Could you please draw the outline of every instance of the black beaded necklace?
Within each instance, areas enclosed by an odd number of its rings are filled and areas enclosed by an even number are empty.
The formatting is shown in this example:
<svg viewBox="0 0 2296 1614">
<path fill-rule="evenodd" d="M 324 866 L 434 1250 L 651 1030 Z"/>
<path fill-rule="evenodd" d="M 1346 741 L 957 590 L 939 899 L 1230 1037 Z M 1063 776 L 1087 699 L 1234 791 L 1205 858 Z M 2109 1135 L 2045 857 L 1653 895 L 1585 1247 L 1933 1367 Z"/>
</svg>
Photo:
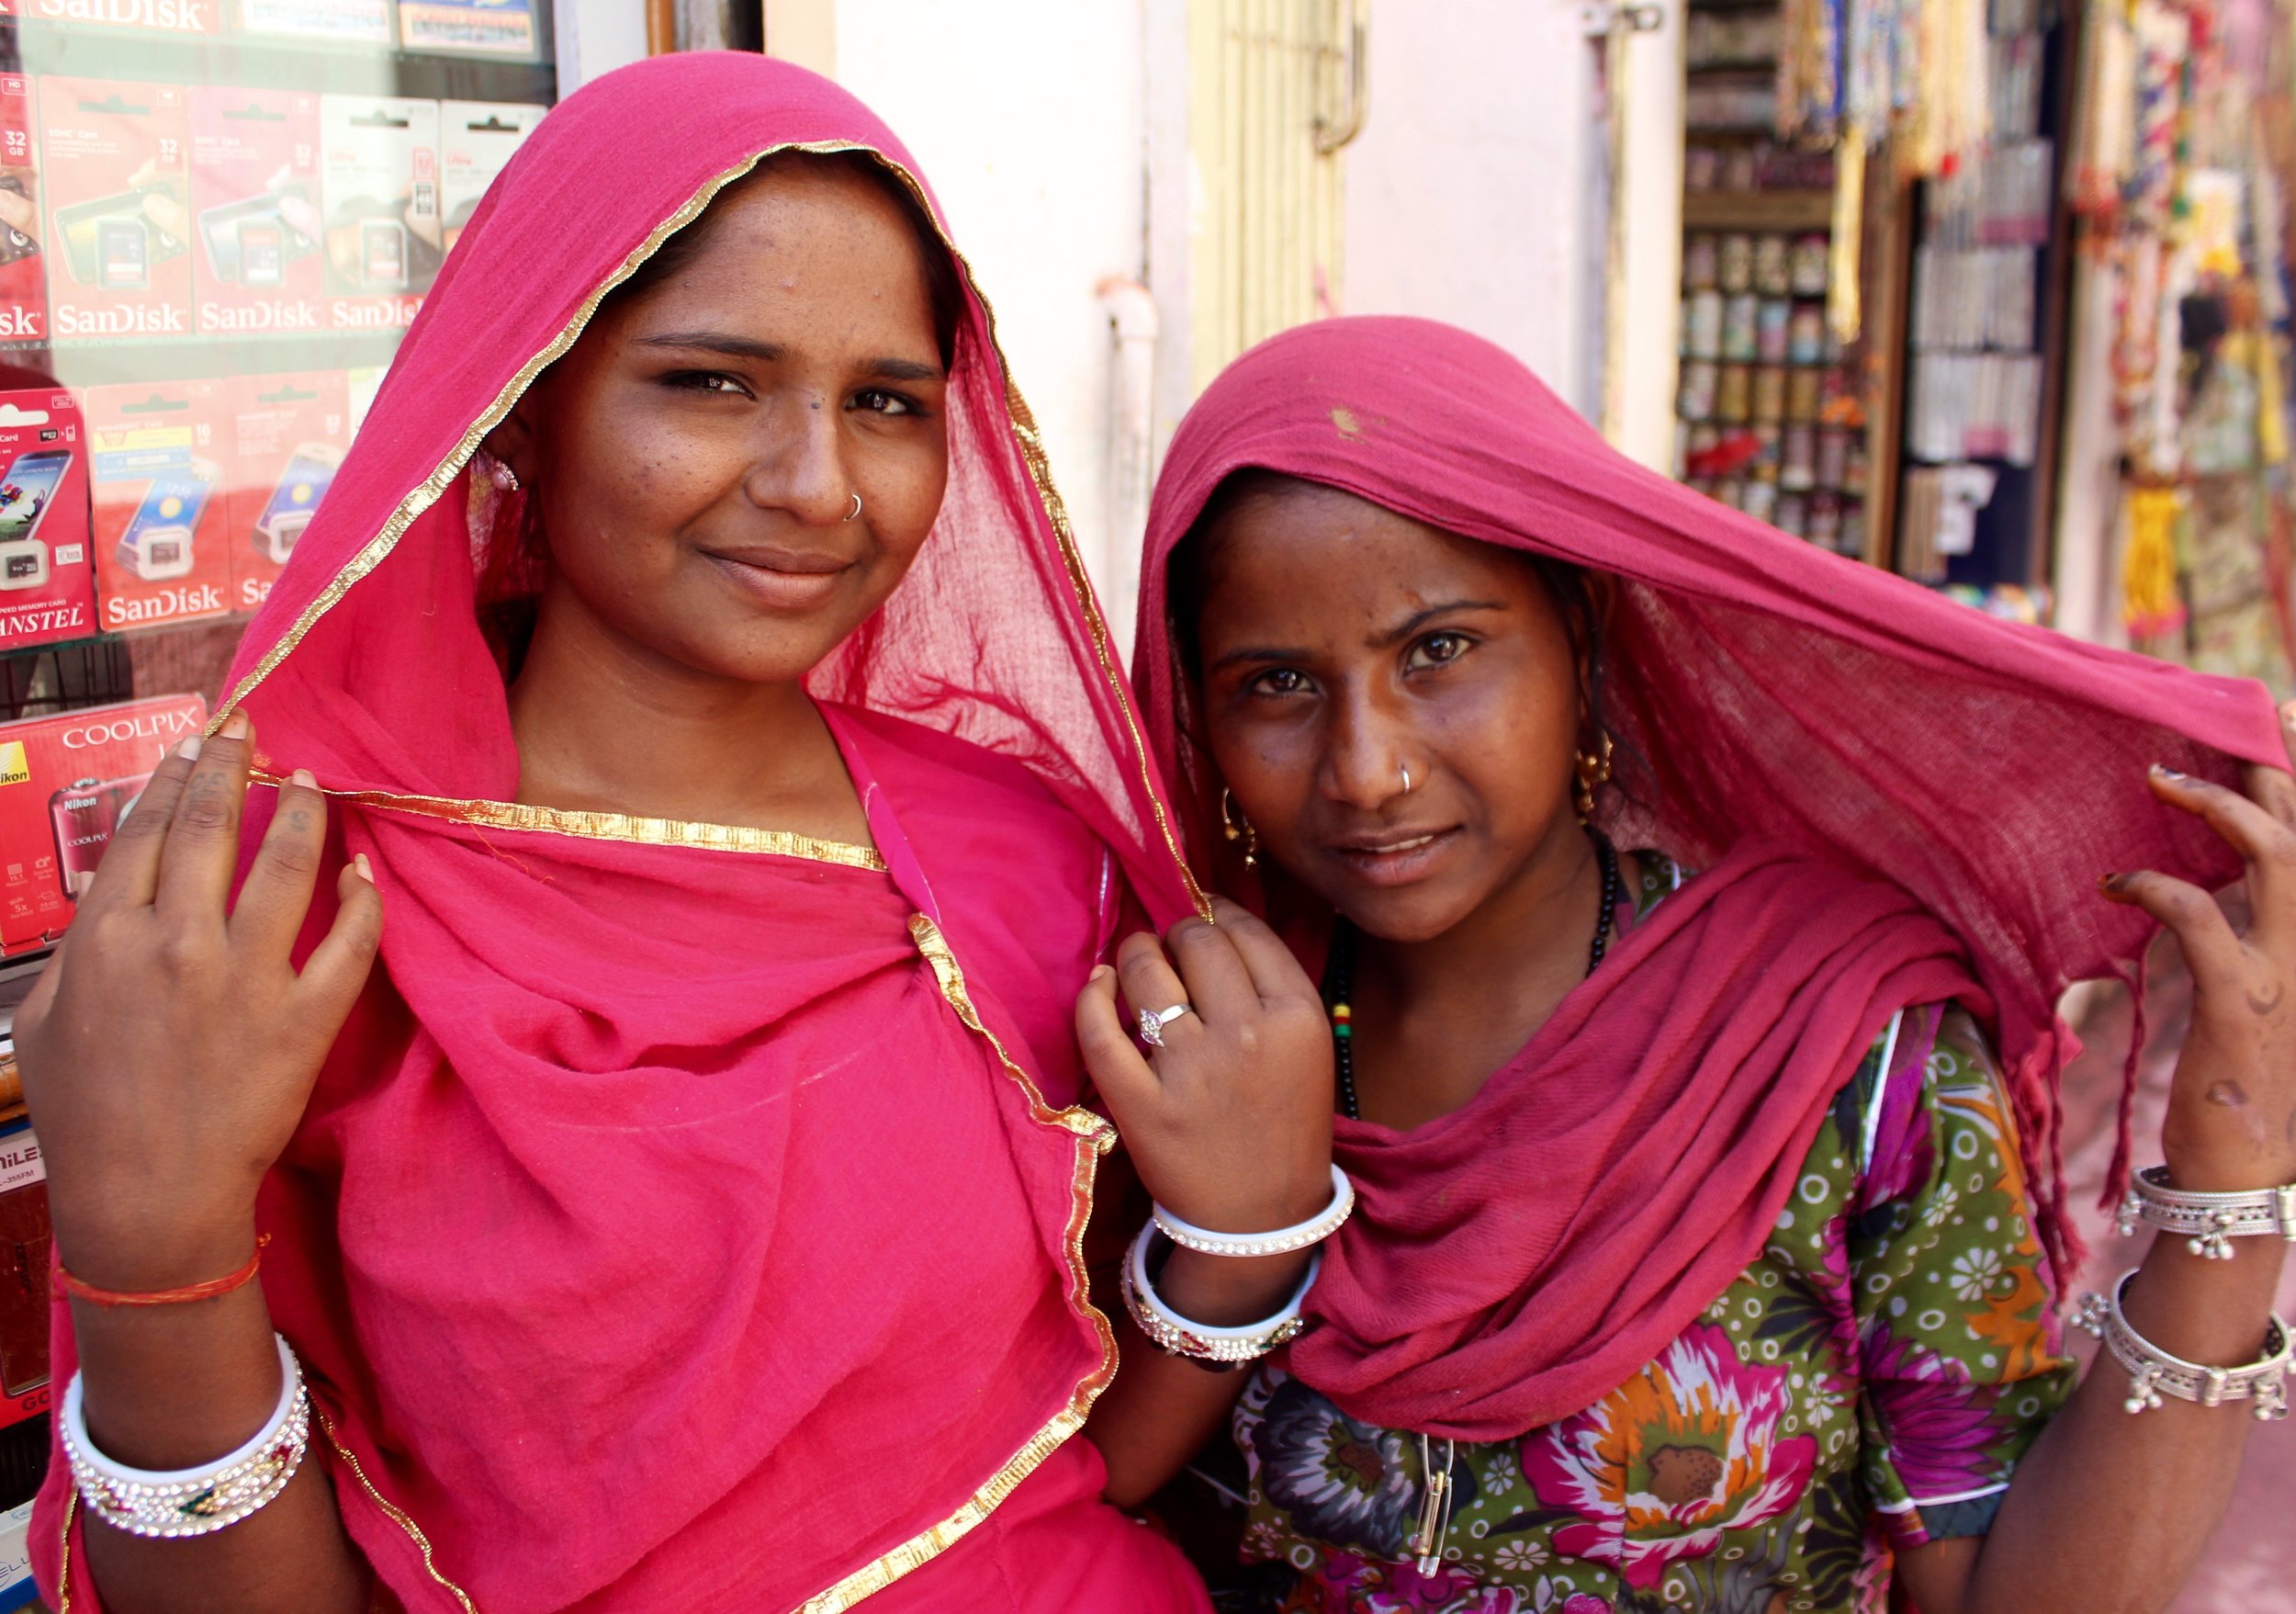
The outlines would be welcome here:
<svg viewBox="0 0 2296 1614">
<path fill-rule="evenodd" d="M 1350 1119 L 1360 1119 L 1352 1055 L 1352 987 L 1357 941 L 1355 928 L 1342 918 L 1334 925 L 1323 985 L 1334 1040 L 1337 1089 L 1340 1112 Z M 1607 840 L 1598 835 L 1593 838 L 1602 877 L 1601 905 L 1589 953 L 1588 974 L 1592 974 L 1604 959 L 1620 892 L 1620 873 L 1616 854 Z"/>
</svg>

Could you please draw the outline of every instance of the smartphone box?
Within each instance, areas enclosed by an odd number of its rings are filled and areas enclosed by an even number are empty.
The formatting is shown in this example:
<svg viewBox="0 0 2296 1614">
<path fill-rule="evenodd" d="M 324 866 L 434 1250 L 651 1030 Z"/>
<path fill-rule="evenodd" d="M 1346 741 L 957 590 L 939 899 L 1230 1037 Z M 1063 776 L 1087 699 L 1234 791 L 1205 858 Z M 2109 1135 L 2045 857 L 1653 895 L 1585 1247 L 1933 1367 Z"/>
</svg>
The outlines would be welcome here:
<svg viewBox="0 0 2296 1614">
<path fill-rule="evenodd" d="M 322 329 L 322 231 L 320 213 L 319 98 L 315 94 L 197 85 L 189 89 L 195 313 L 199 335 L 314 332 Z"/>
<path fill-rule="evenodd" d="M 173 747 L 205 728 L 206 704 L 196 694 L 152 698 L 0 724 L 0 957 L 49 947 L 62 936 L 118 824 L 131 809 L 148 777 Z"/>
<path fill-rule="evenodd" d="M 320 96 L 326 281 L 332 330 L 395 329 L 409 325 L 443 258 L 438 154 L 439 103 L 432 100 L 327 94 Z"/>
<path fill-rule="evenodd" d="M 339 370 L 285 375 L 236 377 L 224 384 L 224 412 L 232 433 L 226 532 L 232 577 L 231 609 L 250 613 L 262 604 L 328 488 L 351 438 L 348 375 Z"/>
<path fill-rule="evenodd" d="M 451 251 L 488 188 L 548 108 L 536 105 L 451 101 L 441 103 L 441 200 L 444 246 Z"/>
<path fill-rule="evenodd" d="M 88 506 L 88 447 L 78 408 L 70 391 L 56 388 L 0 393 L 0 652 L 93 636 L 97 630 Z"/>
<path fill-rule="evenodd" d="M 51 337 L 57 344 L 120 338 L 186 337 L 191 334 L 191 215 L 188 204 L 188 124 L 184 86 L 48 76 L 36 80 L 40 169 L 48 231 L 42 242 Z"/>
<path fill-rule="evenodd" d="M 0 0 L 0 15 L 152 33 L 193 36 L 219 34 L 223 28 L 223 0 Z"/>
<path fill-rule="evenodd" d="M 7 205 L 11 217 L 0 217 L 0 347 L 43 346 L 49 339 L 44 272 L 39 239 L 41 231 L 31 80 L 20 73 L 0 73 L 0 189 L 14 194 Z"/>
<path fill-rule="evenodd" d="M 100 624 L 107 630 L 118 631 L 229 615 L 231 566 L 227 547 L 224 488 L 230 447 L 218 382 L 127 383 L 90 389 L 84 394 Z"/>
</svg>

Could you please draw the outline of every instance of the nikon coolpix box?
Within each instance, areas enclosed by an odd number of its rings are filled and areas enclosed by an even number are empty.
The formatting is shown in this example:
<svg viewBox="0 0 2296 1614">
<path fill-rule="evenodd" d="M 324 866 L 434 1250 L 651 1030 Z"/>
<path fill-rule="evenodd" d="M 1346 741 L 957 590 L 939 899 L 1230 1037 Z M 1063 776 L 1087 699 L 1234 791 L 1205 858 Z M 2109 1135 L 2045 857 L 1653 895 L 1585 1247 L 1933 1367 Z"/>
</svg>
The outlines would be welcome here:
<svg viewBox="0 0 2296 1614">
<path fill-rule="evenodd" d="M 204 728 L 208 711 L 201 697 L 183 694 L 129 702 L 63 715 L 0 724 L 0 957 L 51 946 L 65 931 L 114 832 L 133 809 L 152 773 L 175 744 Z"/>
</svg>

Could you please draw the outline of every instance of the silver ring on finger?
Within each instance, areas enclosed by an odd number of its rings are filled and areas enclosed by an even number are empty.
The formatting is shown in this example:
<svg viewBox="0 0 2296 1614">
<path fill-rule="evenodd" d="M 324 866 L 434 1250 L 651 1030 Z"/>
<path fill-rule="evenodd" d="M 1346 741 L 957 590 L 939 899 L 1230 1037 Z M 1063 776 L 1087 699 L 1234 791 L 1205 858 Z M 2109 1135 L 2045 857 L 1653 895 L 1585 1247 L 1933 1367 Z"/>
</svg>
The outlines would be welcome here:
<svg viewBox="0 0 2296 1614">
<path fill-rule="evenodd" d="M 1138 1014 L 1137 1023 L 1139 1039 L 1152 1047 L 1162 1047 L 1164 1044 L 1164 1028 L 1184 1015 L 1194 1012 L 1191 1005 L 1184 1001 L 1161 1010 L 1142 1010 Z"/>
</svg>

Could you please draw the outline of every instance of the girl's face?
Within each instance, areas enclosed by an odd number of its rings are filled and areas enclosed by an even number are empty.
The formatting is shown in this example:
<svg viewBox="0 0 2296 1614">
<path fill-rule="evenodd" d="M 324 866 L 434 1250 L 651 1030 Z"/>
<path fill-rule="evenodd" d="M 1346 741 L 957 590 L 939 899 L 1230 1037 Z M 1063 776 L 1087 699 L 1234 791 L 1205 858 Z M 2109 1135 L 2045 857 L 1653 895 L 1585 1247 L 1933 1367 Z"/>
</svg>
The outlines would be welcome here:
<svg viewBox="0 0 2296 1614">
<path fill-rule="evenodd" d="M 542 610 L 578 612 L 627 649 L 697 672 L 749 683 L 794 681 L 822 659 L 886 599 L 916 556 L 940 509 L 947 474 L 944 373 L 918 243 L 899 204 L 869 179 L 831 166 L 798 163 L 773 169 L 725 196 L 708 215 L 705 245 L 657 287 L 608 307 L 523 399 L 490 444 L 538 501 L 550 561 Z"/>
<path fill-rule="evenodd" d="M 1508 889 L 1543 851 L 1579 832 L 1570 791 L 1581 724 L 1580 672 L 1564 622 L 1542 581 L 1519 557 L 1429 526 L 1337 490 L 1289 480 L 1241 499 L 1206 533 L 1199 641 L 1204 717 L 1213 759 L 1268 857 L 1367 933 L 1392 941 L 1425 941 L 1444 933 Z"/>
</svg>

